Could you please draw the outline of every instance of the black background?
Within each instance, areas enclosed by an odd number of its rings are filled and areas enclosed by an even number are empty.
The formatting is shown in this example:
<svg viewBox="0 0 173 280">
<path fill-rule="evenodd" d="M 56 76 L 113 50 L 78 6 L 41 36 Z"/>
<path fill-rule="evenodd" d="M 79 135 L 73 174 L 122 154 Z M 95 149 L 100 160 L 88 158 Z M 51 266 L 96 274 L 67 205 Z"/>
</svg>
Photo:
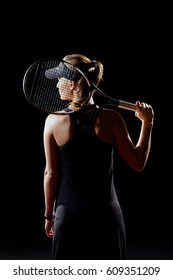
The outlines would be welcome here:
<svg viewBox="0 0 173 280">
<path fill-rule="evenodd" d="M 131 170 L 118 156 L 115 172 L 117 183 L 117 191 L 124 214 L 127 235 L 128 255 L 131 259 L 173 259 L 172 198 L 172 183 L 171 179 L 172 163 L 172 107 L 171 102 L 173 90 L 173 55 L 172 30 L 173 24 L 170 7 L 166 4 L 161 6 L 148 4 L 117 6 L 102 5 L 95 3 L 95 9 L 92 4 L 80 5 L 73 3 L 59 6 L 55 1 L 35 7 L 34 3 L 26 2 L 22 6 L 11 4 L 3 9 L 5 19 L 1 24 L 2 35 L 1 40 L 1 171 L 1 187 L 0 206 L 1 220 L 0 243 L 0 259 L 45 259 L 50 258 L 51 242 L 44 234 L 44 212 L 43 181 L 44 159 L 42 135 L 45 118 L 45 114 L 31 107 L 25 99 L 22 88 L 22 82 L 25 71 L 32 63 L 41 58 L 50 56 L 60 59 L 71 53 L 82 53 L 89 57 L 103 62 L 105 67 L 104 84 L 107 93 L 116 98 L 132 102 L 138 100 L 148 102 L 153 106 L 155 113 L 151 152 L 145 169 L 141 174 Z M 139 131 L 139 122 L 132 112 L 119 109 L 127 123 L 132 138 L 136 141 Z"/>
</svg>

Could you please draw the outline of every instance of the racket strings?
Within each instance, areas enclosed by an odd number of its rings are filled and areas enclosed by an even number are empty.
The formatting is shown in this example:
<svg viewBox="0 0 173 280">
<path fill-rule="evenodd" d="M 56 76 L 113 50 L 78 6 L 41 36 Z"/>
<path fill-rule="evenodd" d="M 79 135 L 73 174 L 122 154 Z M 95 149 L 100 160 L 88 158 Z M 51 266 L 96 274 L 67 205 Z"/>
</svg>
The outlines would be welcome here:
<svg viewBox="0 0 173 280">
<path fill-rule="evenodd" d="M 47 66 L 47 63 L 40 63 L 42 64 L 37 66 L 38 70 L 36 72 L 37 79 L 36 86 L 36 91 L 35 89 L 36 95 L 35 93 L 36 98 L 34 101 L 39 107 L 40 105 L 41 104 L 46 110 L 50 110 L 48 109 L 51 108 L 51 111 L 55 109 L 57 105 L 56 104 L 56 97 L 55 95 L 51 93 L 53 88 L 52 89 L 52 84 L 49 80 L 44 78 L 44 74 Z M 56 88 L 56 85 L 53 86 Z"/>
<path fill-rule="evenodd" d="M 58 89 L 56 86 L 57 82 L 56 78 L 55 80 L 50 80 L 45 77 L 45 71 L 50 68 L 52 67 L 56 67 L 57 66 L 57 62 L 56 60 L 54 61 L 51 60 L 47 61 L 42 61 L 35 66 L 32 70 L 32 73 L 29 73 L 29 77 L 31 81 L 31 87 L 28 93 L 30 100 L 33 104 L 36 107 L 42 110 L 50 112 L 57 112 L 63 110 L 68 105 L 69 101 L 63 100 L 60 99 L 60 95 L 59 94 Z M 28 80 L 27 83 L 27 87 L 29 83 L 29 81 Z"/>
</svg>

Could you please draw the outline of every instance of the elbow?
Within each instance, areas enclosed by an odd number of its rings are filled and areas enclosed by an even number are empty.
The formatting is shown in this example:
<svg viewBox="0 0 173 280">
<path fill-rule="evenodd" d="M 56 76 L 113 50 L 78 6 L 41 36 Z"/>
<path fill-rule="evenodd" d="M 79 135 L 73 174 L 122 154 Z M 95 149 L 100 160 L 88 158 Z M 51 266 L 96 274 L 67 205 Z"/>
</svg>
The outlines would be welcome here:
<svg viewBox="0 0 173 280">
<path fill-rule="evenodd" d="M 130 166 L 135 170 L 135 171 L 140 172 L 144 171 L 146 163 L 146 161 L 138 161 L 134 164 Z"/>
<path fill-rule="evenodd" d="M 44 172 L 44 177 L 50 178 L 54 176 L 54 172 L 51 170 L 45 169 Z"/>
<path fill-rule="evenodd" d="M 51 175 L 51 174 L 46 168 L 44 171 L 44 176 L 46 177 Z"/>
<path fill-rule="evenodd" d="M 135 156 L 132 161 L 131 164 L 133 168 L 134 169 L 138 172 L 140 172 L 144 171 L 148 158 L 148 153 L 145 153 L 140 150 L 141 149 L 136 149 L 136 153 Z"/>
<path fill-rule="evenodd" d="M 57 172 L 55 172 L 45 169 L 44 174 L 44 182 L 47 184 L 52 184 L 56 185 L 58 180 L 58 177 Z"/>
<path fill-rule="evenodd" d="M 134 170 L 138 172 L 142 172 L 145 168 L 144 166 L 136 166 L 132 168 L 134 169 Z"/>
</svg>

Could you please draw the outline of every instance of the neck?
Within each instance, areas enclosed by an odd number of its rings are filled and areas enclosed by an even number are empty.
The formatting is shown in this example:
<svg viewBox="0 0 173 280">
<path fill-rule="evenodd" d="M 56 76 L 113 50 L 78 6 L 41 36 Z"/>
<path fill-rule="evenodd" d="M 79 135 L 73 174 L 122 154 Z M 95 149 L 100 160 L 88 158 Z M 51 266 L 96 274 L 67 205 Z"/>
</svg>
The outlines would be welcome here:
<svg viewBox="0 0 173 280">
<path fill-rule="evenodd" d="M 89 106 L 94 105 L 94 101 L 92 97 L 91 97 L 87 103 L 83 103 L 85 104 L 83 106 L 80 102 L 72 101 L 68 107 L 70 109 L 74 111 L 76 111 L 80 109 L 82 109 Z"/>
</svg>

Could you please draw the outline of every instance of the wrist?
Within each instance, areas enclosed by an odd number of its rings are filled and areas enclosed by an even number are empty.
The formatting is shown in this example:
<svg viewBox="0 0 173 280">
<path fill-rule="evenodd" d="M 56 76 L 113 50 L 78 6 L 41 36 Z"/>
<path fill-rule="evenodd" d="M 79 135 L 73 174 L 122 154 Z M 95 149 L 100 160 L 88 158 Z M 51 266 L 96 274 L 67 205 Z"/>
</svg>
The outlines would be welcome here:
<svg viewBox="0 0 173 280">
<path fill-rule="evenodd" d="M 143 121 L 144 125 L 149 127 L 153 126 L 154 120 L 154 119 L 150 120 L 147 120 Z"/>
<path fill-rule="evenodd" d="M 153 124 L 154 120 L 150 120 L 152 121 L 147 121 L 146 124 L 148 126 L 153 126 Z"/>
<path fill-rule="evenodd" d="M 53 220 L 54 219 L 54 215 L 44 215 L 44 218 L 47 220 Z"/>
</svg>

